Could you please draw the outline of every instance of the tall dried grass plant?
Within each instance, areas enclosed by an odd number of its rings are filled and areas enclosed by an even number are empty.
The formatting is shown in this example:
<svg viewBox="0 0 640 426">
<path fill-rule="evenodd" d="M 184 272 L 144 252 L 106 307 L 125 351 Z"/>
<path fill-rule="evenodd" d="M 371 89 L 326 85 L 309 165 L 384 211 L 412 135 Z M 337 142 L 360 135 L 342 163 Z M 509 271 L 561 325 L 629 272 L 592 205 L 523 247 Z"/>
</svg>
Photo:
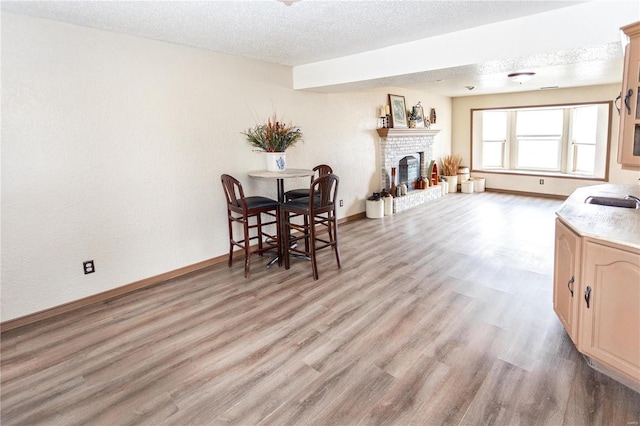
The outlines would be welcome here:
<svg viewBox="0 0 640 426">
<path fill-rule="evenodd" d="M 445 176 L 456 176 L 459 168 L 462 162 L 462 159 L 460 155 L 449 155 L 441 158 L 442 166 L 442 174 Z"/>
</svg>

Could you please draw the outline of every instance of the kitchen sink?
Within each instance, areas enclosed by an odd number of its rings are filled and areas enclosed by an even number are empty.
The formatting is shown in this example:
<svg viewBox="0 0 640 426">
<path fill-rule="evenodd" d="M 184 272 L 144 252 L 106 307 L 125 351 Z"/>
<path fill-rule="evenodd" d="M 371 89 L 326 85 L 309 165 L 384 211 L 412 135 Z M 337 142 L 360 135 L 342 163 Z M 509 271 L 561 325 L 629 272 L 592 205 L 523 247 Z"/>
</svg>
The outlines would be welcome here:
<svg viewBox="0 0 640 426">
<path fill-rule="evenodd" d="M 596 196 L 590 196 L 585 199 L 585 203 L 589 204 L 593 204 L 606 206 L 626 208 L 636 209 L 640 208 L 640 201 L 635 197 L 629 196 L 625 198 L 612 197 Z"/>
</svg>

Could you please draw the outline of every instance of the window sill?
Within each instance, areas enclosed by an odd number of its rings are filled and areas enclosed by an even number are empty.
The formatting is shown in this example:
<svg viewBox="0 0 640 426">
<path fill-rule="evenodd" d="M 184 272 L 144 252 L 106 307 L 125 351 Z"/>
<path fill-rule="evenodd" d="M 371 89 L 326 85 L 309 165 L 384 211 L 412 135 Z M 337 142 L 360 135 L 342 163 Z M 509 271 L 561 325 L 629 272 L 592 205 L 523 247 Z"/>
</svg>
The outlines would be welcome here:
<svg viewBox="0 0 640 426">
<path fill-rule="evenodd" d="M 580 180 L 587 181 L 608 182 L 608 177 L 599 177 L 568 174 L 563 173 L 545 172 L 530 171 L 508 170 L 492 170 L 472 169 L 472 173 L 494 174 L 501 175 L 513 175 L 520 176 L 539 177 Z"/>
</svg>

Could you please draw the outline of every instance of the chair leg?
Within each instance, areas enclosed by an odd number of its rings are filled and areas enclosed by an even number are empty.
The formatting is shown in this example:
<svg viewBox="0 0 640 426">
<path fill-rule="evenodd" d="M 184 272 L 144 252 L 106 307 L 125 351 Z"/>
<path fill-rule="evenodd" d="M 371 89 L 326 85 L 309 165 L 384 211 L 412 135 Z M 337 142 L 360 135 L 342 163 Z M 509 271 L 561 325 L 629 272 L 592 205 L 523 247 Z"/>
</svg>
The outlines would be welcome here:
<svg viewBox="0 0 640 426">
<path fill-rule="evenodd" d="M 234 245 L 232 241 L 233 241 L 233 229 L 232 222 L 230 218 L 231 213 L 232 212 L 228 211 L 228 221 L 229 243 L 229 250 L 228 267 L 231 267 L 233 262 L 233 251 Z"/>
<path fill-rule="evenodd" d="M 257 226 L 258 244 L 258 250 L 259 256 L 263 257 L 263 251 L 262 253 L 263 245 L 263 238 L 262 229 L 261 212 L 256 215 Z"/>
<path fill-rule="evenodd" d="M 304 229 L 307 230 L 309 229 L 309 217 L 306 215 L 304 215 Z M 309 243 L 310 243 L 309 238 L 305 238 L 305 252 L 307 252 L 307 254 L 310 250 Z M 312 220 L 313 222 L 313 218 L 311 218 Z"/>
<path fill-rule="evenodd" d="M 310 223 L 307 229 L 308 237 L 307 241 L 309 242 L 309 251 L 312 267 L 314 280 L 318 280 L 318 275 L 316 253 L 315 217 L 310 217 Z"/>
<path fill-rule="evenodd" d="M 289 239 L 290 233 L 290 216 L 289 212 L 283 212 L 284 216 L 283 220 L 284 222 L 283 231 L 284 231 L 282 236 L 279 237 L 283 239 L 281 244 L 279 246 L 283 247 L 283 253 L 285 268 L 286 270 L 290 269 L 290 237 Z"/>
<path fill-rule="evenodd" d="M 249 218 L 245 218 L 243 223 L 244 235 L 244 244 L 245 260 L 244 264 L 245 274 L 245 278 L 248 278 L 250 274 L 250 246 L 248 222 Z"/>
<path fill-rule="evenodd" d="M 276 230 L 277 244 L 277 248 L 276 252 L 278 259 L 278 266 L 282 268 L 283 262 L 283 258 L 284 254 L 283 247 L 285 247 L 289 239 L 288 232 L 283 235 L 279 235 L 282 231 L 283 226 L 281 221 L 282 217 L 281 218 L 282 212 L 281 207 L 278 207 L 275 212 Z"/>
<path fill-rule="evenodd" d="M 332 215 L 332 220 L 329 222 L 330 226 L 330 233 L 332 232 L 333 234 L 331 238 L 331 242 L 332 241 L 338 268 L 341 268 L 341 262 L 338 243 L 337 226 L 335 215 Z"/>
</svg>

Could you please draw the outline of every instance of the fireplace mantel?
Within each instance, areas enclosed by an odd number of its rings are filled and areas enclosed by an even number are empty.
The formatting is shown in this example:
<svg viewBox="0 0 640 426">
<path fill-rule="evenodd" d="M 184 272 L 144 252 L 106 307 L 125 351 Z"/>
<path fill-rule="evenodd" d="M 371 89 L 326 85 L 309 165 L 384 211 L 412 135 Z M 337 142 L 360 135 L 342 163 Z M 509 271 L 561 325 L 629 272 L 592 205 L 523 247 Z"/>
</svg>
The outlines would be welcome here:
<svg viewBox="0 0 640 426">
<path fill-rule="evenodd" d="M 414 128 L 378 128 L 377 131 L 380 137 L 385 138 L 401 137 L 424 136 L 434 136 L 441 131 L 438 129 Z"/>
</svg>

